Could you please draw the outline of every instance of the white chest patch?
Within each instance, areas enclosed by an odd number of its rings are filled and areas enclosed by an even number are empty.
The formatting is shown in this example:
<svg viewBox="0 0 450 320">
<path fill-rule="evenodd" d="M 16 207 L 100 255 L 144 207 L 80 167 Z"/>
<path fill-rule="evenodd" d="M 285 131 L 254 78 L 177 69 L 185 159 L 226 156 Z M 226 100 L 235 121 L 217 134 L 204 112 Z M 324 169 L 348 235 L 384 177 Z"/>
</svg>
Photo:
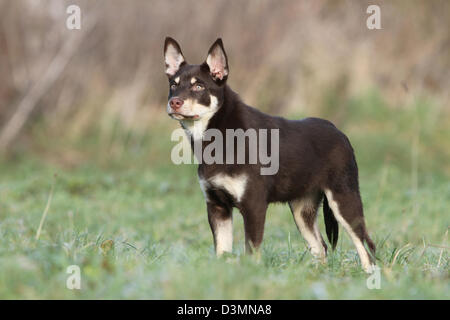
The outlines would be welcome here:
<svg viewBox="0 0 450 320">
<path fill-rule="evenodd" d="M 240 202 L 242 198 L 245 193 L 247 181 L 248 179 L 247 175 L 243 174 L 236 176 L 230 176 L 223 174 L 218 174 L 209 179 L 209 181 L 213 187 L 226 190 L 230 195 L 234 197 L 237 202 Z"/>
</svg>

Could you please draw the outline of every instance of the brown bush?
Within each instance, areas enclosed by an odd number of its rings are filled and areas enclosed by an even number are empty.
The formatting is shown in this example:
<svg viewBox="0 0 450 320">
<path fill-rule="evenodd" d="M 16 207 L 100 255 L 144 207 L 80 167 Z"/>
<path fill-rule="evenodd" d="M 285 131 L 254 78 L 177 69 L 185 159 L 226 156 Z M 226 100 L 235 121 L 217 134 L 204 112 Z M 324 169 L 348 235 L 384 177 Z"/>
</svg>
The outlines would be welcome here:
<svg viewBox="0 0 450 320">
<path fill-rule="evenodd" d="M 3 148 L 9 147 L 18 137 L 26 136 L 35 121 L 41 121 L 52 131 L 76 137 L 90 127 L 97 126 L 105 130 L 118 120 L 126 128 L 145 130 L 152 114 L 161 113 L 166 100 L 167 82 L 163 71 L 162 46 L 165 35 L 171 35 L 179 41 L 189 62 L 200 63 L 205 57 L 208 47 L 218 36 L 223 38 L 231 66 L 229 82 L 249 103 L 261 109 L 275 113 L 295 112 L 317 114 L 325 94 L 330 91 L 343 97 L 355 96 L 370 88 L 376 88 L 393 105 L 402 105 L 418 96 L 430 96 L 449 108 L 450 68 L 450 3 L 446 1 L 290 1 L 286 0 L 218 1 L 105 1 L 64 1 L 2 0 L 0 5 L 0 141 L 5 142 L 5 135 L 10 134 Z M 82 9 L 82 30 L 66 30 L 66 6 L 77 3 Z M 367 5 L 380 4 L 382 30 L 366 29 Z"/>
</svg>

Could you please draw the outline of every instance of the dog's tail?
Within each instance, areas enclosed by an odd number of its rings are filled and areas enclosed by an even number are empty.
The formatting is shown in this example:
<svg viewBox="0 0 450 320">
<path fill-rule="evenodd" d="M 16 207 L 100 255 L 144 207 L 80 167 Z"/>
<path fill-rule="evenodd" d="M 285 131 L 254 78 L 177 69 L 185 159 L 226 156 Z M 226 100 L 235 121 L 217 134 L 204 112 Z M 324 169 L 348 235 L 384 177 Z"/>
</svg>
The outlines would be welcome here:
<svg viewBox="0 0 450 320">
<path fill-rule="evenodd" d="M 328 203 L 327 198 L 328 197 L 324 196 L 323 205 L 324 222 L 325 222 L 326 233 L 329 241 L 332 246 L 333 251 L 334 250 L 337 244 L 339 232 L 339 228 L 338 223 Z"/>
</svg>

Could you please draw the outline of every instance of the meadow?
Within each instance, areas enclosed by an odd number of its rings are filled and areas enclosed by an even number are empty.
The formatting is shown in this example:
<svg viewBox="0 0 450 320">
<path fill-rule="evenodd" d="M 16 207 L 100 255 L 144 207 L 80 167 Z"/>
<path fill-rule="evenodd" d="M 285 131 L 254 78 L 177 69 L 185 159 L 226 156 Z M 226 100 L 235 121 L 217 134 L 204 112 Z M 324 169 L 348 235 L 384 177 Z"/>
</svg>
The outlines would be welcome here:
<svg viewBox="0 0 450 320">
<path fill-rule="evenodd" d="M 112 138 L 108 140 L 94 130 L 81 141 L 73 141 L 63 136 L 47 135 L 44 126 L 35 125 L 31 133 L 35 143 L 0 161 L 0 299 L 340 299 L 450 299 L 450 287 L 448 230 L 450 223 L 450 118 L 447 112 L 432 100 L 416 99 L 409 105 L 392 107 L 375 92 L 370 92 L 340 103 L 340 108 L 333 108 L 337 100 L 332 95 L 313 116 L 320 116 L 334 121 L 349 137 L 355 150 L 360 172 L 360 187 L 369 231 L 377 246 L 377 261 L 381 276 L 380 289 L 369 289 L 366 285 L 367 275 L 362 271 L 356 251 L 342 227 L 337 249 L 329 255 L 326 265 L 315 263 L 296 227 L 287 205 L 274 205 L 269 208 L 260 262 L 243 254 L 244 242 L 242 216 L 234 210 L 234 253 L 218 259 L 214 255 L 212 238 L 207 219 L 205 203 L 197 181 L 195 165 L 174 165 L 170 159 L 171 147 L 170 134 L 178 125 L 168 118 L 162 107 L 153 116 L 154 123 L 144 132 L 138 134 L 116 127 Z M 81 268 L 81 290 L 66 289 L 67 269 L 72 264 Z M 287 114 L 288 118 L 300 118 L 308 115 L 294 112 Z M 319 217 L 321 231 L 325 236 L 322 213 Z"/>
</svg>

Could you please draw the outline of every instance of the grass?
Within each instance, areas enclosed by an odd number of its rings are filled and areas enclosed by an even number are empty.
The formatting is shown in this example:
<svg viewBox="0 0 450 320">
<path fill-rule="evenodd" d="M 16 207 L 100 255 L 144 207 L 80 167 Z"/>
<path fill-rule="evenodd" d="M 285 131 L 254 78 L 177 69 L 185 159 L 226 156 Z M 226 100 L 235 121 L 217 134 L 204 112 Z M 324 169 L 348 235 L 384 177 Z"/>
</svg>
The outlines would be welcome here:
<svg viewBox="0 0 450 320">
<path fill-rule="evenodd" d="M 93 137 L 84 148 L 84 157 L 75 165 L 67 166 L 60 162 L 62 148 L 36 152 L 24 152 L 17 159 L 0 162 L 0 298 L 7 299 L 107 299 L 120 298 L 133 299 L 433 299 L 450 299 L 448 240 L 450 194 L 449 167 L 450 134 L 448 117 L 431 104 L 423 101 L 407 108 L 390 109 L 376 95 L 369 95 L 342 104 L 346 121 L 339 125 L 348 135 L 354 146 L 359 163 L 361 191 L 369 230 L 377 245 L 378 265 L 381 269 L 381 289 L 369 290 L 366 285 L 367 276 L 362 272 L 356 251 L 342 228 L 337 250 L 329 256 L 327 265 L 316 264 L 296 228 L 288 208 L 282 204 L 269 207 L 261 261 L 243 255 L 244 240 L 242 218 L 235 210 L 233 255 L 218 259 L 214 257 L 212 239 L 207 220 L 204 201 L 196 180 L 196 167 L 187 165 L 175 166 L 170 161 L 170 133 L 175 124 L 167 119 L 143 137 L 127 139 L 127 143 L 120 146 L 120 156 L 114 156 L 114 148 L 95 151 L 98 145 Z M 71 264 L 81 267 L 81 290 L 66 289 L 67 269 Z M 326 118 L 334 119 L 333 109 L 325 108 L 322 112 Z M 321 230 L 324 236 L 322 217 L 320 217 Z"/>
</svg>

